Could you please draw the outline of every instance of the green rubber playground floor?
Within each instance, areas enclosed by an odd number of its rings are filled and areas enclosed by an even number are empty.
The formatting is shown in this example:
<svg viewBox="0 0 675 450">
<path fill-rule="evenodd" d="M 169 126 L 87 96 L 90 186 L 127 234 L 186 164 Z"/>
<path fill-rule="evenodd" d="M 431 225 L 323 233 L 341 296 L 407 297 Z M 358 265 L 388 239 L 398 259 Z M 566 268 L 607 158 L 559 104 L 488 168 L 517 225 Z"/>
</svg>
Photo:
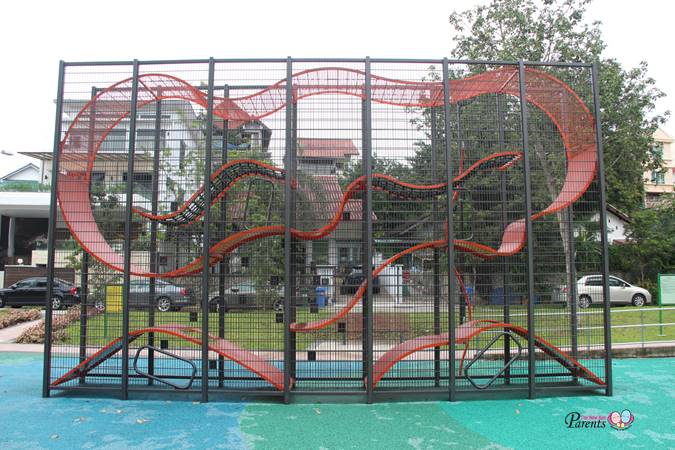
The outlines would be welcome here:
<svg viewBox="0 0 675 450">
<path fill-rule="evenodd" d="M 599 395 L 557 397 L 547 396 L 533 400 L 519 398 L 481 399 L 451 403 L 440 401 L 363 404 L 308 403 L 288 405 L 255 402 L 248 398 L 238 402 L 214 402 L 206 404 L 171 397 L 160 400 L 135 400 L 55 395 L 49 399 L 40 398 L 42 356 L 37 354 L 0 353 L 0 449 L 79 448 L 116 449 L 136 448 L 151 449 L 249 448 L 254 449 L 411 449 L 477 448 L 559 449 L 675 448 L 675 359 L 644 359 L 614 360 L 615 394 L 612 398 Z M 606 427 L 568 428 L 564 418 L 570 413 L 578 412 L 580 416 L 605 416 L 628 408 L 636 419 L 625 431 L 614 430 L 604 421 Z"/>
</svg>

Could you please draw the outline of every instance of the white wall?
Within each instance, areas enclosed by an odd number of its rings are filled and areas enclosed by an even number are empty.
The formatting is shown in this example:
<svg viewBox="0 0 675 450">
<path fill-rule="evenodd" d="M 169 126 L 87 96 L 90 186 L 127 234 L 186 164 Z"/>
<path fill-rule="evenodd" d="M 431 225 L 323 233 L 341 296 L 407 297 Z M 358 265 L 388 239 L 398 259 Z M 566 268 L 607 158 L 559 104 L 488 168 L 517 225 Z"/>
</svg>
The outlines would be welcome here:
<svg viewBox="0 0 675 450">
<path fill-rule="evenodd" d="M 41 175 L 40 170 L 31 166 L 29 166 L 18 172 L 13 174 L 5 179 L 7 181 L 36 181 L 41 182 Z"/>
</svg>

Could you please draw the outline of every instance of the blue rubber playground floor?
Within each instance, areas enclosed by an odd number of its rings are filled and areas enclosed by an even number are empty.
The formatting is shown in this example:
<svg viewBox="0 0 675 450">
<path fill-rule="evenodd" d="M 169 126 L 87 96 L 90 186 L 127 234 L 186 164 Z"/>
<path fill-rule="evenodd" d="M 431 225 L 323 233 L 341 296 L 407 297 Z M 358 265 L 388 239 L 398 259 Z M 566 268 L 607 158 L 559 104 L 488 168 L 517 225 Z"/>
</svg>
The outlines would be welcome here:
<svg viewBox="0 0 675 450">
<path fill-rule="evenodd" d="M 226 448 L 279 449 L 331 449 L 354 448 L 372 449 L 515 448 L 519 449 L 596 448 L 675 448 L 675 359 L 644 359 L 614 360 L 615 394 L 612 398 L 602 396 L 546 397 L 530 401 L 525 399 L 476 400 L 454 402 L 409 402 L 364 404 L 292 404 L 258 403 L 246 400 L 235 403 L 214 402 L 206 404 L 183 400 L 135 400 L 123 401 L 113 398 L 90 398 L 56 395 L 50 399 L 40 398 L 42 358 L 39 354 L 0 353 L 0 449 L 76 448 L 117 449 L 135 448 L 152 449 Z M 606 421 L 604 427 L 567 428 L 565 417 L 575 412 L 593 422 L 593 416 L 603 416 L 626 409 L 632 412 L 635 420 L 627 430 L 619 431 L 610 428 Z"/>
</svg>

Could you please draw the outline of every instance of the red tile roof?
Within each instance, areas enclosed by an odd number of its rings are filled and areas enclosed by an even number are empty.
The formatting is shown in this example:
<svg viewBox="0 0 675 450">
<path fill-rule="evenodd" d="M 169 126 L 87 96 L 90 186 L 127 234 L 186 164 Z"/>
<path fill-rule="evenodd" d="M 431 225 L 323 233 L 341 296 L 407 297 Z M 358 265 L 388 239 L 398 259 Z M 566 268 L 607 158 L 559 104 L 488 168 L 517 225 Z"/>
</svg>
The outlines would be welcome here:
<svg viewBox="0 0 675 450">
<path fill-rule="evenodd" d="M 343 192 L 336 175 L 312 175 L 313 182 L 300 187 L 301 194 L 300 201 L 306 204 L 298 207 L 315 211 L 317 219 L 325 221 L 332 219 L 337 211 L 343 196 Z M 355 221 L 362 220 L 362 203 L 360 199 L 349 199 L 345 206 L 345 212 L 349 213 L 349 220 Z M 376 216 L 373 212 L 373 220 L 377 220 Z"/>
<path fill-rule="evenodd" d="M 298 138 L 298 156 L 302 158 L 315 158 L 338 159 L 345 159 L 350 156 L 359 154 L 358 150 L 351 139 L 335 139 L 313 138 Z"/>
</svg>

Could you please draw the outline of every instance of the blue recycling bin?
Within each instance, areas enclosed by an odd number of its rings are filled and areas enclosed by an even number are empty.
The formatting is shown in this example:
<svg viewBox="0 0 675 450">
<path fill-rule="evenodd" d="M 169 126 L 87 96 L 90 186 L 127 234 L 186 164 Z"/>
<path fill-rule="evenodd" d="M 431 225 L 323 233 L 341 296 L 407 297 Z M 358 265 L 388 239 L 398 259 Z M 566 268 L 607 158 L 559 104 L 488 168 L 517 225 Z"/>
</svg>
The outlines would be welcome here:
<svg viewBox="0 0 675 450">
<path fill-rule="evenodd" d="M 321 286 L 316 288 L 316 302 L 318 307 L 321 308 L 326 307 L 327 303 L 327 291 L 326 287 Z"/>
</svg>

